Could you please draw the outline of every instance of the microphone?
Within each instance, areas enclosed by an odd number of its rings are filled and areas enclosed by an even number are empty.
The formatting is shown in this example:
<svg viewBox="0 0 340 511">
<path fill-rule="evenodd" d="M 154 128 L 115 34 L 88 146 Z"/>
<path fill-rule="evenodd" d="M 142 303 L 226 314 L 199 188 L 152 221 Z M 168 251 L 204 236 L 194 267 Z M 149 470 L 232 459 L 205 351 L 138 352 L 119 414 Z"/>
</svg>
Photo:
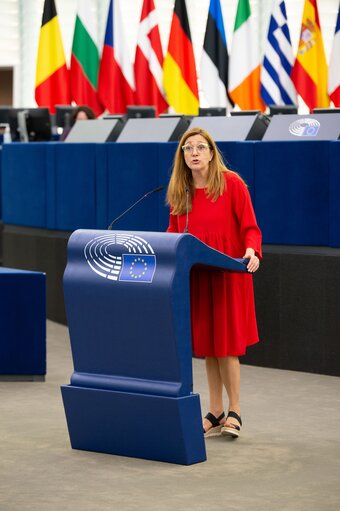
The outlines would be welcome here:
<svg viewBox="0 0 340 511">
<path fill-rule="evenodd" d="M 128 208 L 125 210 L 117 217 L 112 221 L 108 227 L 108 230 L 112 230 L 112 226 L 122 217 L 148 196 L 151 194 L 156 193 L 164 189 L 164 186 L 159 186 L 147 192 Z"/>
<path fill-rule="evenodd" d="M 188 218 L 189 212 L 189 189 L 190 188 L 186 187 L 186 224 L 183 232 L 186 233 L 188 233 L 188 228 L 189 216 Z"/>
</svg>

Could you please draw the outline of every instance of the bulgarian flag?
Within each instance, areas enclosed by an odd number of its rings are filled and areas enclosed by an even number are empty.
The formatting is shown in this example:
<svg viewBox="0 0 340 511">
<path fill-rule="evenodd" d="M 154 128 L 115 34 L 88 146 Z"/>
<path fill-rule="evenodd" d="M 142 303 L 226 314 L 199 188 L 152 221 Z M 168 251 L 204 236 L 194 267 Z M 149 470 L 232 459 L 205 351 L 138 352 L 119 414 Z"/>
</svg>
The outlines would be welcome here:
<svg viewBox="0 0 340 511">
<path fill-rule="evenodd" d="M 312 110 L 317 107 L 325 107 L 329 106 L 327 67 L 320 24 L 317 4 L 317 0 L 305 0 L 299 45 L 297 55 L 292 71 L 291 76 L 297 91 L 309 108 Z"/>
<path fill-rule="evenodd" d="M 76 104 L 89 106 L 97 115 L 101 114 L 104 110 L 97 97 L 97 86 L 99 66 L 99 56 L 97 47 L 95 43 L 95 31 L 93 13 L 91 13 L 91 2 L 88 0 L 79 0 L 74 32 L 72 48 L 70 76 L 71 78 L 71 95 L 72 99 Z"/>
<path fill-rule="evenodd" d="M 236 17 L 232 42 L 231 53 L 229 59 L 229 94 L 233 101 L 243 110 L 265 110 L 265 105 L 260 95 L 260 60 L 257 54 L 257 42 L 254 35 L 249 0 L 239 0 Z"/>
<path fill-rule="evenodd" d="M 51 113 L 55 113 L 55 104 L 70 104 L 69 72 L 67 68 L 58 19 L 54 0 L 45 0 L 39 40 L 36 71 L 35 94 L 35 98 L 38 106 L 45 107 L 49 107 Z"/>
<path fill-rule="evenodd" d="M 198 115 L 199 101 L 196 68 L 186 7 L 185 0 L 175 0 L 175 4 L 173 14 L 167 53 L 163 65 L 163 83 L 167 101 L 172 106 L 176 112 L 189 115 Z"/>
</svg>

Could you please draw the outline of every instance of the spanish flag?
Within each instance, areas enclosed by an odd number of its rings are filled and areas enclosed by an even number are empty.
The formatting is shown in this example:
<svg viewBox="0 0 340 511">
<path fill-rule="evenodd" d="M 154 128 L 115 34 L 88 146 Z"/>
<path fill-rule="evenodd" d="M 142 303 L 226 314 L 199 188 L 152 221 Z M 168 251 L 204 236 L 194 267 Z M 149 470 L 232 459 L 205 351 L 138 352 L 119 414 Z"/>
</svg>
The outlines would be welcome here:
<svg viewBox="0 0 340 511">
<path fill-rule="evenodd" d="M 51 113 L 55 113 L 55 104 L 70 104 L 69 73 L 66 64 L 57 14 L 54 0 L 45 0 L 39 41 L 36 72 L 35 98 L 38 105 L 50 108 Z"/>
<path fill-rule="evenodd" d="M 298 52 L 292 71 L 291 76 L 297 91 L 310 109 L 312 110 L 317 107 L 325 107 L 329 106 L 328 86 L 327 67 L 318 12 L 317 0 L 305 0 Z"/>
<path fill-rule="evenodd" d="M 170 32 L 170 36 L 167 53 L 163 65 L 163 83 L 167 101 L 172 106 L 176 112 L 189 115 L 198 115 L 199 100 L 195 61 L 186 7 L 185 0 L 175 0 L 175 4 Z"/>
</svg>

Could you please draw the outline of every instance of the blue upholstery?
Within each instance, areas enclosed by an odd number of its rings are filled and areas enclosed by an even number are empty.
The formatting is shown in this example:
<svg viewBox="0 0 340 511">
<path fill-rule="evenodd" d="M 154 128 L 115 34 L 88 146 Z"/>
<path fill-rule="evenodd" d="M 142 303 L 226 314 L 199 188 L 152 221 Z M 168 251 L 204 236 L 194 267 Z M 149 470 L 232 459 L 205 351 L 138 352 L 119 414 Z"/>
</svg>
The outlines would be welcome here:
<svg viewBox="0 0 340 511">
<path fill-rule="evenodd" d="M 42 273 L 0 267 L 0 320 L 1 328 L 0 351 L 0 375 L 45 375 L 46 371 L 46 313 L 45 298 L 46 276 Z"/>
<path fill-rule="evenodd" d="M 340 247 L 340 142 L 330 142 L 330 156 L 329 160 L 330 164 L 330 209 L 329 213 L 330 231 L 330 246 L 335 247 Z"/>
<path fill-rule="evenodd" d="M 111 221 L 149 190 L 161 185 L 167 186 L 177 143 L 173 142 L 163 143 L 147 143 L 65 144 L 57 143 L 9 144 L 4 146 L 2 158 L 2 193 L 3 223 L 70 231 L 80 228 L 106 229 Z M 231 169 L 239 172 L 248 184 L 265 243 L 303 245 L 340 246 L 339 156 L 340 141 L 248 142 L 220 142 L 219 146 Z M 165 204 L 165 190 L 149 197 L 115 224 L 116 228 L 137 230 L 164 231 L 168 223 L 168 208 Z"/>
<path fill-rule="evenodd" d="M 7 223 L 27 226 L 46 227 L 47 223 L 47 182 L 48 170 L 46 154 L 49 147 L 49 144 L 39 143 L 34 144 L 26 143 L 11 143 L 3 146 L 2 157 L 3 158 L 2 165 L 3 169 L 2 174 L 2 207 L 3 219 Z"/>
<path fill-rule="evenodd" d="M 320 245 L 329 245 L 329 142 L 264 142 L 255 144 L 255 207 L 259 224 L 262 229 L 264 243 L 273 244 Z"/>
</svg>

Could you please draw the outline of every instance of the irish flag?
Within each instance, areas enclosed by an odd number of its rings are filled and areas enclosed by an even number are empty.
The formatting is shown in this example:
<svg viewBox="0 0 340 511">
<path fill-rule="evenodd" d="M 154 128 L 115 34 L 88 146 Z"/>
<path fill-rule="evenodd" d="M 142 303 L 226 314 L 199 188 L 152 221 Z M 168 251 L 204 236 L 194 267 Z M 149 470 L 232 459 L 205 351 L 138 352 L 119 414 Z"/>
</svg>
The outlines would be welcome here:
<svg viewBox="0 0 340 511">
<path fill-rule="evenodd" d="M 97 88 L 99 65 L 99 56 L 97 47 L 95 43 L 95 30 L 93 14 L 91 11 L 91 2 L 88 0 L 80 0 L 78 3 L 78 8 L 75 25 L 72 49 L 70 74 L 71 82 L 71 95 L 74 102 L 79 105 L 86 105 L 92 108 L 97 115 L 101 114 L 103 109 L 97 97 Z"/>
<path fill-rule="evenodd" d="M 257 42 L 254 35 L 249 0 L 239 0 L 236 17 L 232 42 L 231 53 L 229 59 L 229 94 L 233 101 L 243 110 L 265 110 L 265 106 L 260 94 L 260 60 L 257 51 Z"/>
</svg>

